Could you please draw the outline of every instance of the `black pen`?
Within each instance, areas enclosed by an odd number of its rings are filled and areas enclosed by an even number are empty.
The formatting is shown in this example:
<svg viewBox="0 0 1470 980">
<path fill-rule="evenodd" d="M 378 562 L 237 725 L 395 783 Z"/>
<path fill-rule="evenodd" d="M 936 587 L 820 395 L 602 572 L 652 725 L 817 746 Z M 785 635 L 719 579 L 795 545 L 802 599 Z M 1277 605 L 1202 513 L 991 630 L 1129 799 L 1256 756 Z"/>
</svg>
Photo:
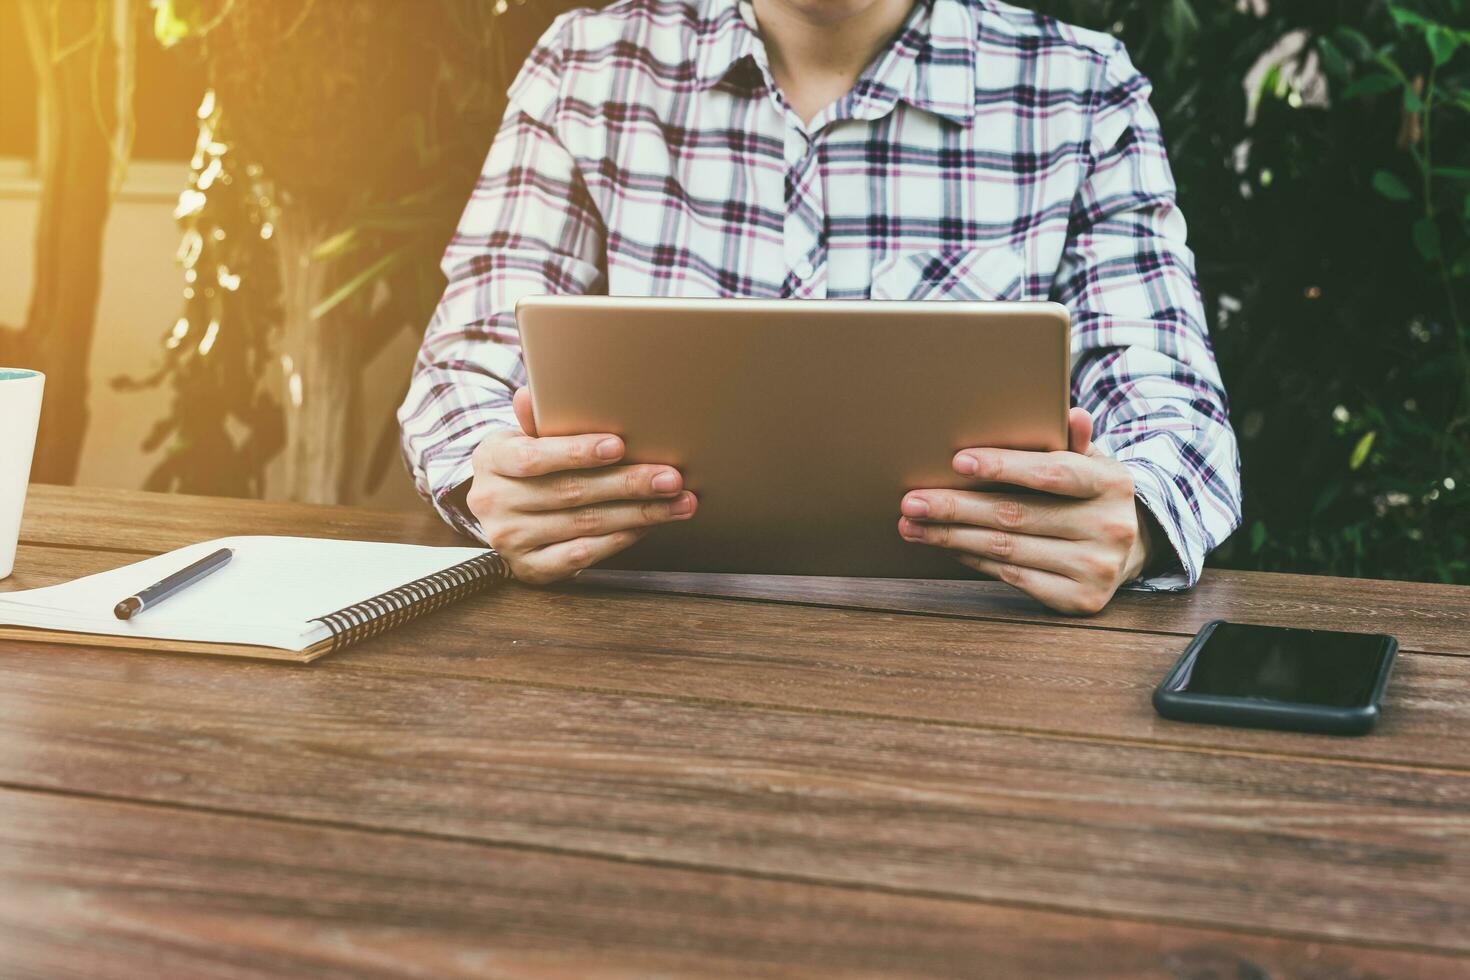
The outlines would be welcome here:
<svg viewBox="0 0 1470 980">
<path fill-rule="evenodd" d="M 221 568 L 231 560 L 233 553 L 230 548 L 223 548 L 168 576 L 160 581 L 121 601 L 114 608 L 115 616 L 121 620 L 128 620 L 145 609 L 153 606 Z"/>
</svg>

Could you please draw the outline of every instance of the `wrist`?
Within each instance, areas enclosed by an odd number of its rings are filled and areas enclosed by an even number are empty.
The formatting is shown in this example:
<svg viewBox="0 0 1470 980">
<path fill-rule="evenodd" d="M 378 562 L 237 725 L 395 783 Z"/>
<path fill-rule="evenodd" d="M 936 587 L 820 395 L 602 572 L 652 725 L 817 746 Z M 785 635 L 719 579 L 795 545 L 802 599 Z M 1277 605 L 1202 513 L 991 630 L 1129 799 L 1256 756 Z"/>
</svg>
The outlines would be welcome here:
<svg viewBox="0 0 1470 980">
<path fill-rule="evenodd" d="M 438 503 L 439 510 L 452 526 L 459 532 L 482 542 L 484 537 L 479 520 L 469 503 L 468 499 L 474 480 L 468 479 L 454 486 L 440 497 Z"/>
<path fill-rule="evenodd" d="M 1162 532 L 1152 514 L 1139 498 L 1135 498 L 1135 512 L 1138 531 L 1127 563 L 1124 581 L 1131 581 L 1145 575 L 1156 563 Z"/>
</svg>

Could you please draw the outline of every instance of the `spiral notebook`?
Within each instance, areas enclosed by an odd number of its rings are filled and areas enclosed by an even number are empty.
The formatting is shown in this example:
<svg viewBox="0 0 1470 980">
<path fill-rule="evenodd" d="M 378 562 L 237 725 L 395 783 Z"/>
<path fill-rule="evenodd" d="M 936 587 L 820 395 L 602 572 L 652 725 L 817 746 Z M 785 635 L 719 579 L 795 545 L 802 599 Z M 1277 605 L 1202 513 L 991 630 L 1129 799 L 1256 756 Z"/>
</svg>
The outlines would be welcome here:
<svg viewBox="0 0 1470 980">
<path fill-rule="evenodd" d="M 480 548 L 434 547 L 360 541 L 270 536 L 238 536 L 203 542 L 112 570 L 54 586 L 0 595 L 0 637 L 78 644 L 240 656 L 306 662 L 382 632 L 482 590 L 510 576 L 505 562 L 495 552 Z M 129 621 L 117 620 L 112 611 L 115 603 L 220 548 L 234 549 L 230 564 Z"/>
</svg>

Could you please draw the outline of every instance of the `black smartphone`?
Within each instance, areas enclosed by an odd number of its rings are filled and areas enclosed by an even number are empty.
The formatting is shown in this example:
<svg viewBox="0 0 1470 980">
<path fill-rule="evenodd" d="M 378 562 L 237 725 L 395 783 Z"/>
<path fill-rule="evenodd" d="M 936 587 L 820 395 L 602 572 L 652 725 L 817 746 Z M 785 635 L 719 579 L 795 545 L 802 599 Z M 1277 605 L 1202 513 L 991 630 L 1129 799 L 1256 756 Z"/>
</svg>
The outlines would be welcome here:
<svg viewBox="0 0 1470 980">
<path fill-rule="evenodd" d="M 1152 702 L 1161 716 L 1178 720 L 1336 734 L 1363 734 L 1373 729 L 1397 651 L 1397 642 L 1393 636 L 1237 624 L 1218 620 L 1205 624 L 1155 691 Z"/>
</svg>

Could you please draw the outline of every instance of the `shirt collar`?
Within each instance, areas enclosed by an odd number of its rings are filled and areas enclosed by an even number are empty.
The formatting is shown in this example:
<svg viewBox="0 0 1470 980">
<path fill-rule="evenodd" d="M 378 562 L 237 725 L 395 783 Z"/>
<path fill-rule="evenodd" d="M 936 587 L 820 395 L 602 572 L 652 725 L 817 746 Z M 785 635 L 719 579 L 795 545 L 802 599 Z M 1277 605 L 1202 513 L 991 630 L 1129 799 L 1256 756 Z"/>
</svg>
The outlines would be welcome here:
<svg viewBox="0 0 1470 980">
<path fill-rule="evenodd" d="M 899 98 L 915 107 L 966 125 L 973 120 L 975 112 L 977 28 L 970 4 L 964 0 L 932 0 L 926 23 L 917 38 Z"/>
<path fill-rule="evenodd" d="M 742 17 L 739 0 L 704 0 L 700 5 L 695 71 L 696 80 L 700 88 L 706 88 L 722 80 L 741 62 L 756 55 L 758 48 L 760 57 L 764 60 L 764 50 L 757 33 Z"/>
<path fill-rule="evenodd" d="M 899 101 L 968 126 L 975 115 L 976 27 L 968 0 L 916 0 L 915 8 L 892 43 L 858 81 L 850 98 L 852 118 L 877 119 L 890 112 Z M 739 64 L 749 58 L 768 77 L 764 48 L 753 21 L 742 16 L 740 0 L 702 0 L 695 71 L 699 87 L 706 88 L 725 78 Z"/>
</svg>

